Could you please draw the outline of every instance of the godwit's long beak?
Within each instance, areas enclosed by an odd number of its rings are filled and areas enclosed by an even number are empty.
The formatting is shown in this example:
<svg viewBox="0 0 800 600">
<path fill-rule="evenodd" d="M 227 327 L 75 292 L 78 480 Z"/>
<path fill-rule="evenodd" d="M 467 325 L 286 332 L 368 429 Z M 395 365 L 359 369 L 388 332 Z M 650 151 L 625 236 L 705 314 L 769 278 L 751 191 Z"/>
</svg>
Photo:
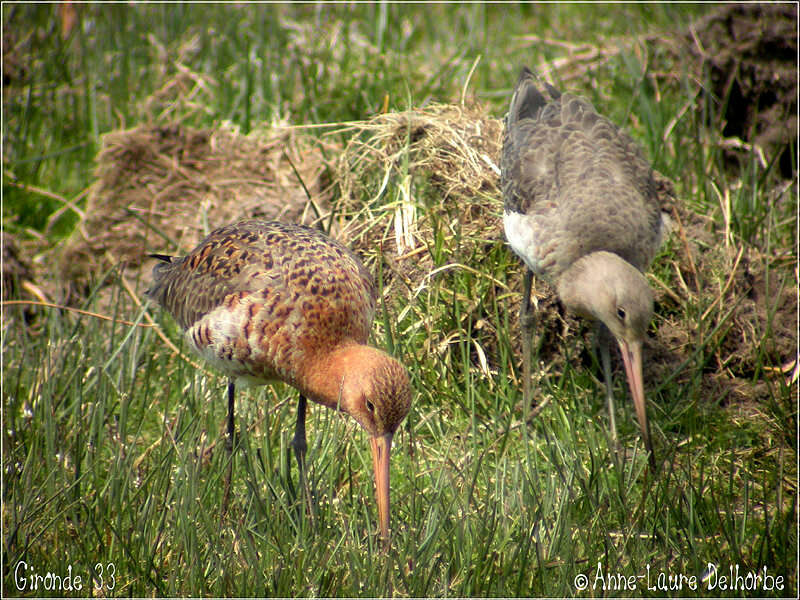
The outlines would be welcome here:
<svg viewBox="0 0 800 600">
<path fill-rule="evenodd" d="M 390 454 L 393 434 L 389 433 L 384 435 L 372 437 L 370 441 L 373 459 L 373 464 L 376 487 L 376 495 L 378 508 L 381 536 L 385 541 L 389 541 L 390 505 L 389 501 L 390 497 Z"/>
<path fill-rule="evenodd" d="M 651 444 L 648 420 L 647 418 L 642 370 L 642 345 L 641 341 L 626 342 L 620 338 L 619 343 L 629 384 L 633 398 L 637 418 L 643 435 L 645 446 L 649 454 L 649 460 L 651 467 L 655 469 L 655 458 Z"/>
</svg>

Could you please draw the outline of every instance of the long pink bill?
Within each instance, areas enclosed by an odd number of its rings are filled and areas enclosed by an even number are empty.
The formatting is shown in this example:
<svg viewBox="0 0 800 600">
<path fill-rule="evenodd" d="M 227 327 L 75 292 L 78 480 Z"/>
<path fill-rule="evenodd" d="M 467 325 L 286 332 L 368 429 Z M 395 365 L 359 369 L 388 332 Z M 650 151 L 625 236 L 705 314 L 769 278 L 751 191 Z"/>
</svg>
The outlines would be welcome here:
<svg viewBox="0 0 800 600">
<path fill-rule="evenodd" d="M 370 439 L 376 488 L 376 496 L 378 507 L 380 531 L 382 539 L 388 543 L 389 539 L 390 509 L 390 454 L 393 434 L 386 434 L 382 436 L 377 436 Z"/>
<path fill-rule="evenodd" d="M 649 426 L 647 415 L 642 370 L 642 341 L 627 342 L 623 340 L 619 340 L 620 347 L 638 421 L 643 435 L 645 446 L 649 454 L 649 463 L 654 470 L 656 465 L 650 438 Z"/>
</svg>

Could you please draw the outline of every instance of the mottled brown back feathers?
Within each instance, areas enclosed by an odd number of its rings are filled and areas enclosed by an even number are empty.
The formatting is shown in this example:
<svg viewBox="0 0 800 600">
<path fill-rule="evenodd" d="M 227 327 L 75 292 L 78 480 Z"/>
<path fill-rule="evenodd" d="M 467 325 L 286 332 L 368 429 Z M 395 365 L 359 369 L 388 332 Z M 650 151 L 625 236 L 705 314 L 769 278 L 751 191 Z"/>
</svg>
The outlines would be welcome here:
<svg viewBox="0 0 800 600">
<path fill-rule="evenodd" d="M 153 271 L 154 282 L 147 294 L 166 309 L 186 332 L 188 342 L 213 365 L 229 374 L 263 382 L 277 378 L 300 387 L 303 368 L 323 353 L 343 343 L 366 343 L 375 309 L 375 290 L 370 275 L 351 251 L 319 232 L 306 227 L 255 220 L 247 220 L 215 230 L 186 256 L 157 264 Z"/>
<path fill-rule="evenodd" d="M 153 285 L 146 293 L 173 315 L 184 330 L 233 294 L 259 291 L 274 303 L 283 298 L 297 300 L 302 296 L 326 298 L 327 309 L 352 301 L 369 308 L 366 320 L 371 320 L 374 309 L 375 291 L 371 276 L 351 251 L 318 231 L 302 226 L 255 220 L 247 220 L 217 229 L 208 236 L 189 254 L 155 266 L 153 270 Z M 361 334 L 358 341 L 364 342 L 367 334 Z"/>
</svg>

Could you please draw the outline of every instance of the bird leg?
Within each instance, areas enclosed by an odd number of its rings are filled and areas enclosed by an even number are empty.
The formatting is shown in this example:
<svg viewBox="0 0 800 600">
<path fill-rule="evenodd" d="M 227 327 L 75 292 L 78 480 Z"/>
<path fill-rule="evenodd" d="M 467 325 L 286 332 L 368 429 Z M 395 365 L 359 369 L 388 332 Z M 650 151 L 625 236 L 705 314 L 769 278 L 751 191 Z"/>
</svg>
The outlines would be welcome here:
<svg viewBox="0 0 800 600">
<path fill-rule="evenodd" d="M 531 293 L 533 273 L 530 269 L 526 269 L 523 281 L 523 290 L 522 299 L 519 316 L 522 339 L 523 363 L 523 411 L 524 427 L 527 429 L 531 405 L 531 344 L 536 322 L 536 315 L 533 309 L 531 301 Z"/>
<path fill-rule="evenodd" d="M 224 492 L 222 506 L 222 514 L 224 515 L 227 511 L 230 494 L 230 490 L 232 477 L 233 453 L 234 439 L 234 408 L 235 386 L 234 379 L 230 378 L 227 389 L 228 397 L 227 432 L 226 447 L 228 454 L 229 463 L 224 485 Z"/>
<path fill-rule="evenodd" d="M 607 327 L 601 322 L 597 320 L 595 332 L 595 341 L 596 349 L 599 350 L 606 390 L 608 408 L 609 412 L 609 426 L 612 442 L 616 444 L 617 440 L 617 435 L 615 415 L 615 408 L 610 353 L 610 347 L 612 340 L 611 334 Z"/>
<path fill-rule="evenodd" d="M 235 427 L 234 426 L 234 406 L 235 384 L 233 379 L 230 379 L 228 386 L 228 403 L 227 426 L 227 450 L 232 454 L 234 442 Z"/>
<path fill-rule="evenodd" d="M 290 444 L 293 449 L 298 465 L 298 485 L 304 496 L 308 504 L 309 511 L 313 518 L 313 506 L 305 470 L 305 457 L 307 449 L 305 423 L 307 403 L 306 397 L 300 393 L 298 408 L 295 434 Z"/>
<path fill-rule="evenodd" d="M 305 456 L 307 449 L 305 425 L 305 421 L 307 401 L 304 395 L 300 393 L 298 408 L 295 434 L 290 444 L 294 451 L 297 462 L 301 481 L 304 479 L 304 474 Z"/>
</svg>

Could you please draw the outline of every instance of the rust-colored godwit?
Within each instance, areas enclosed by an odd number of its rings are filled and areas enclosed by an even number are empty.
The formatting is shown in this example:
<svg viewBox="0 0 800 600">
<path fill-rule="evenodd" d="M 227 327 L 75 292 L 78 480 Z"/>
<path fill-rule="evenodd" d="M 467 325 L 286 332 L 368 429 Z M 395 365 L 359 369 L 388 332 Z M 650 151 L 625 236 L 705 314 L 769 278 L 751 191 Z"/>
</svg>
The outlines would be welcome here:
<svg viewBox="0 0 800 600">
<path fill-rule="evenodd" d="M 647 268 L 659 248 L 667 230 L 667 221 L 662 211 L 652 168 L 634 141 L 584 99 L 561 93 L 548 84 L 538 90 L 532 72 L 524 67 L 512 97 L 506 123 L 502 153 L 501 180 L 504 197 L 504 227 L 509 245 L 526 263 L 520 319 L 523 336 L 523 392 L 526 415 L 530 405 L 530 343 L 535 320 L 530 297 L 533 273 L 554 285 L 566 309 L 598 321 L 601 354 L 608 400 L 612 438 L 616 438 L 608 332 L 618 341 L 651 467 L 655 466 L 646 411 L 642 371 L 642 344 L 653 313 L 653 295 L 642 271 Z"/>
<path fill-rule="evenodd" d="M 370 434 L 381 537 L 389 539 L 389 459 L 393 435 L 410 409 L 411 391 L 406 369 L 389 355 L 366 344 L 375 309 L 375 289 L 370 275 L 352 252 L 320 232 L 306 227 L 258 220 L 246 220 L 215 230 L 185 257 L 153 256 L 164 261 L 153 268 L 153 284 L 146 294 L 166 309 L 184 330 L 186 342 L 210 364 L 231 377 L 228 392 L 228 436 L 232 440 L 234 380 L 257 385 L 282 380 L 299 390 L 300 398 L 295 435 L 292 442 L 301 471 L 306 447 L 305 428 L 306 398 L 350 415 Z"/>
</svg>

